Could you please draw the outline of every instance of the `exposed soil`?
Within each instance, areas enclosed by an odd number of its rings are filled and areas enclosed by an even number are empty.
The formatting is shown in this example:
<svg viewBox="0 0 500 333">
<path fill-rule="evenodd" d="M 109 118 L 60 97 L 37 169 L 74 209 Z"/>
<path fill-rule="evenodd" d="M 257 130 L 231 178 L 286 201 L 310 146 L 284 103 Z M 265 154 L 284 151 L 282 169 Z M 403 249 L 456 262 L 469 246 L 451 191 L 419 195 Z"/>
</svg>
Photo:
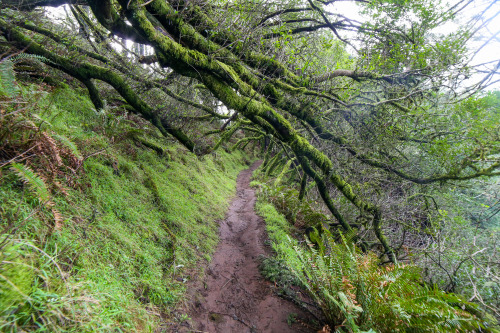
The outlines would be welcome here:
<svg viewBox="0 0 500 333">
<path fill-rule="evenodd" d="M 269 247 L 265 245 L 266 235 L 264 222 L 261 217 L 257 216 L 254 209 L 256 199 L 254 191 L 249 185 L 252 172 L 259 166 L 260 162 L 256 162 L 248 169 L 240 173 L 237 182 L 237 195 L 232 202 L 225 220 L 220 223 L 220 243 L 206 272 L 205 279 L 197 289 L 191 291 L 193 302 L 189 314 L 192 319 L 192 328 L 187 331 L 196 332 L 307 332 L 313 331 L 298 322 L 289 327 L 287 320 L 292 312 L 299 318 L 307 317 L 300 308 L 274 294 L 272 290 L 272 284 L 264 280 L 258 269 L 260 255 L 264 255 L 269 251 Z"/>
</svg>

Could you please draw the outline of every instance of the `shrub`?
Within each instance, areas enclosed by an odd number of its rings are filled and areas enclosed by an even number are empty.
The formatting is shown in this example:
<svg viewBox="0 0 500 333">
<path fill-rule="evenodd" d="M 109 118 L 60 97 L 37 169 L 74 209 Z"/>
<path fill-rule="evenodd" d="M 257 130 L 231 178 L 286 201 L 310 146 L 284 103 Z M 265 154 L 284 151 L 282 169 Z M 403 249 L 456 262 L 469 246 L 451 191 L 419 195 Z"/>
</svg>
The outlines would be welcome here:
<svg viewBox="0 0 500 333">
<path fill-rule="evenodd" d="M 298 190 L 282 185 L 273 186 L 265 184 L 261 184 L 261 195 L 268 201 L 273 204 L 280 213 L 284 215 L 287 220 L 298 228 L 301 228 L 309 226 L 316 226 L 321 221 L 328 221 L 327 216 L 316 211 L 313 207 L 313 203 L 308 200 L 298 200 L 299 193 Z"/>
<path fill-rule="evenodd" d="M 420 271 L 415 265 L 398 265 L 380 266 L 377 256 L 373 253 L 363 253 L 351 242 L 342 235 L 337 243 L 327 229 L 323 233 L 323 240 L 327 249 L 327 255 L 321 255 L 311 244 L 306 248 L 294 245 L 296 257 L 301 263 L 300 268 L 295 267 L 292 271 L 305 287 L 308 293 L 320 307 L 329 325 L 339 332 L 360 332 L 373 329 L 379 332 L 462 332 L 476 330 L 491 331 L 475 305 L 454 294 L 448 294 L 438 289 L 425 285 L 422 281 Z"/>
</svg>

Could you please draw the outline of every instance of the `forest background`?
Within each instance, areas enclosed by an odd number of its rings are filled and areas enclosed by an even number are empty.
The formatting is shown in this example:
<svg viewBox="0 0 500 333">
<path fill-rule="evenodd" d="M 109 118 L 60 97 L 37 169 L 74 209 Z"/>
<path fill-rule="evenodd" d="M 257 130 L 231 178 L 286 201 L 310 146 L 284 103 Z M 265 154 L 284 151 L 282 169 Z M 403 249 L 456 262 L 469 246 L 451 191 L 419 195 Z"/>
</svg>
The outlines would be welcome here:
<svg viewBox="0 0 500 333">
<path fill-rule="evenodd" d="M 183 320 L 173 309 L 182 297 L 189 270 L 212 253 L 216 243 L 216 219 L 222 217 L 238 170 L 257 155 L 265 161 L 253 184 L 260 189 L 262 201 L 271 202 L 287 222 L 269 231 L 277 257 L 266 266 L 293 274 L 295 283 L 308 291 L 322 315 L 322 325 L 347 331 L 434 330 L 494 330 L 499 316 L 498 252 L 500 149 L 500 93 L 496 90 L 500 60 L 493 57 L 484 63 L 473 62 L 479 53 L 499 38 L 494 23 L 500 13 L 496 1 L 447 3 L 434 1 L 355 1 L 366 20 L 359 21 L 342 12 L 342 1 L 114 1 L 14 0 L 0 2 L 1 97 L 0 142 L 2 240 L 1 288 L 2 330 L 61 330 L 117 326 L 124 330 L 154 330 L 164 319 Z M 57 20 L 44 8 L 65 5 L 63 19 Z M 259 203 L 261 212 L 274 222 L 278 213 Z M 456 21 L 452 33 L 439 28 Z"/>
</svg>

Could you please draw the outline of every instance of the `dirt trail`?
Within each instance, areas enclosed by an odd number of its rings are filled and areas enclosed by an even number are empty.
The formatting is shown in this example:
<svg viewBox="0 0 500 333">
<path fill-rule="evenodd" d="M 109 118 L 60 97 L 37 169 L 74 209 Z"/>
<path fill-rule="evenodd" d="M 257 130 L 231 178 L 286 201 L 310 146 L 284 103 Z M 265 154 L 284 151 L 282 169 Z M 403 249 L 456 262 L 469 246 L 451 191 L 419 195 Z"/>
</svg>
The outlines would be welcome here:
<svg viewBox="0 0 500 333">
<path fill-rule="evenodd" d="M 292 303 L 284 300 L 273 294 L 270 283 L 264 280 L 258 269 L 258 256 L 270 251 L 263 245 L 266 238 L 264 221 L 253 211 L 256 199 L 254 191 L 249 185 L 252 172 L 259 166 L 260 162 L 256 162 L 248 169 L 239 174 L 237 182 L 237 195 L 232 202 L 225 220 L 220 223 L 220 243 L 209 267 L 203 285 L 194 292 L 194 301 L 190 315 L 194 324 L 194 332 L 277 332 L 312 332 L 296 322 L 291 328 L 287 323 L 287 319 L 290 313 L 294 313 L 301 317 L 306 317 L 301 310 Z"/>
</svg>

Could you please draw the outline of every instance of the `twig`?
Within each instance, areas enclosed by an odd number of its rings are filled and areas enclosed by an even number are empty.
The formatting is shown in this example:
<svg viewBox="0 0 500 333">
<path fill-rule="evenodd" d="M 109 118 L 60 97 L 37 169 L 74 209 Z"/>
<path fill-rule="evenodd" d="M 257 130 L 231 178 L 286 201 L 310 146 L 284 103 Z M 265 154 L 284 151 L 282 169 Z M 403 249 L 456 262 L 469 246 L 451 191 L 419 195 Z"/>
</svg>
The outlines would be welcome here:
<svg viewBox="0 0 500 333">
<path fill-rule="evenodd" d="M 103 152 L 105 150 L 103 149 L 100 150 L 85 157 L 83 159 L 79 165 L 75 170 L 74 172 L 76 173 L 83 165 L 86 159 L 90 158 L 91 157 L 99 154 Z"/>
<path fill-rule="evenodd" d="M 235 278 L 232 278 L 227 281 L 226 282 L 220 289 L 221 292 L 227 284 Z"/>
<path fill-rule="evenodd" d="M 35 145 L 24 152 L 5 162 L 1 164 L 0 163 L 0 168 L 4 167 L 6 165 L 15 161 L 22 156 L 31 150 L 37 147 L 40 144 L 37 144 Z"/>
<path fill-rule="evenodd" d="M 254 325 L 250 326 L 251 325 L 247 323 L 242 319 L 237 316 L 238 315 L 233 314 L 233 315 L 225 313 L 215 312 L 210 312 L 216 314 L 228 316 L 232 318 L 232 319 L 242 323 L 243 324 L 248 327 L 252 330 L 254 330 L 257 328 Z"/>
<path fill-rule="evenodd" d="M 150 0 L 145 3 L 141 5 L 138 6 L 141 7 L 142 7 L 147 5 L 154 1 L 155 0 Z"/>
</svg>

